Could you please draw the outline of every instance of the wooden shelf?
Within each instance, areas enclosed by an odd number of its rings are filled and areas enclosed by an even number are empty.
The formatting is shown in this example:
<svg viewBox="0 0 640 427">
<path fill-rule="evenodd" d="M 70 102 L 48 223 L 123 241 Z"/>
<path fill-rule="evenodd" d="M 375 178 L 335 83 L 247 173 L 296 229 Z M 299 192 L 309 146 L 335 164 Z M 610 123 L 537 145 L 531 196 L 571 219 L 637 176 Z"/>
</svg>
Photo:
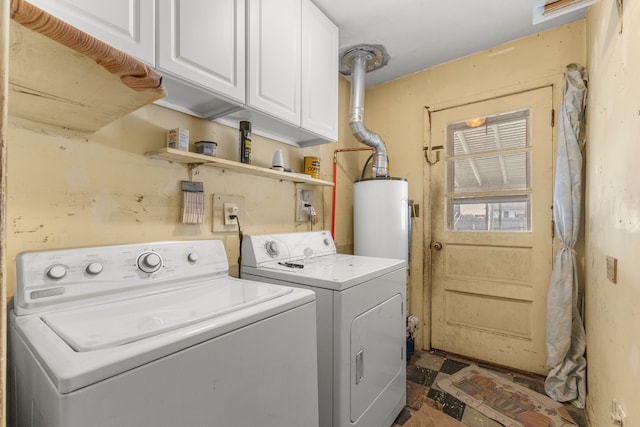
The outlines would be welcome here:
<svg viewBox="0 0 640 427">
<path fill-rule="evenodd" d="M 162 77 L 143 63 L 117 50 L 22 0 L 11 0 L 9 71 L 9 115 L 43 124 L 85 133 L 91 133 L 141 107 L 167 95 L 161 85 Z"/>
<path fill-rule="evenodd" d="M 154 159 L 160 159 L 176 163 L 202 165 L 240 173 L 285 181 L 321 186 L 334 186 L 333 182 L 313 178 L 307 175 L 295 173 L 289 173 L 237 162 L 219 158 L 170 148 L 163 148 L 158 150 L 146 153 L 147 156 Z"/>
</svg>

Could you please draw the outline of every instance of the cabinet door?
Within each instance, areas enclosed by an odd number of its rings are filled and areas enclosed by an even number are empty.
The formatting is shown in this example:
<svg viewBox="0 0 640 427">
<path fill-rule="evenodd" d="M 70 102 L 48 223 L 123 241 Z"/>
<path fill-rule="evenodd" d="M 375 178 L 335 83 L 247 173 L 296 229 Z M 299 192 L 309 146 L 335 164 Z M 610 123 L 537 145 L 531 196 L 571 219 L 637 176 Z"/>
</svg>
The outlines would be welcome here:
<svg viewBox="0 0 640 427">
<path fill-rule="evenodd" d="M 303 128 L 335 141 L 338 135 L 338 55 L 338 27 L 327 17 L 309 0 L 303 0 L 302 15 L 302 89 L 301 124 Z"/>
<path fill-rule="evenodd" d="M 208 89 L 228 96 L 241 102 L 245 100 L 245 0 L 159 0 L 158 7 L 159 46 L 158 53 L 158 68 L 163 72 L 169 73 Z"/>
<path fill-rule="evenodd" d="M 300 126 L 300 109 L 301 51 L 301 0 L 249 0 L 249 22 L 248 87 L 247 102 L 249 106 L 295 125 Z"/>
<path fill-rule="evenodd" d="M 99 0 L 29 0 L 29 2 L 77 28 L 106 43 L 153 66 L 155 62 L 155 0 L 113 0 L 109 1 Z"/>
</svg>

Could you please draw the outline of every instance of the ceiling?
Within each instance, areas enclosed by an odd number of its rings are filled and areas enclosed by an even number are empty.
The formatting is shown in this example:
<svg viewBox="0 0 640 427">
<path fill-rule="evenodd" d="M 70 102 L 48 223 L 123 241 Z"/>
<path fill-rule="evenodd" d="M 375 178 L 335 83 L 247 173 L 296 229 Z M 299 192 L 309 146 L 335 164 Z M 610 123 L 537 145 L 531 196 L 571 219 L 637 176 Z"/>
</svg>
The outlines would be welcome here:
<svg viewBox="0 0 640 427">
<path fill-rule="evenodd" d="M 367 86 L 381 83 L 455 59 L 582 18 L 585 10 L 570 13 L 533 25 L 533 8 L 545 0 L 313 0 L 316 4 L 340 29 L 340 50 L 358 44 L 383 44 L 391 58 L 385 67 L 368 73 L 365 80 Z"/>
</svg>

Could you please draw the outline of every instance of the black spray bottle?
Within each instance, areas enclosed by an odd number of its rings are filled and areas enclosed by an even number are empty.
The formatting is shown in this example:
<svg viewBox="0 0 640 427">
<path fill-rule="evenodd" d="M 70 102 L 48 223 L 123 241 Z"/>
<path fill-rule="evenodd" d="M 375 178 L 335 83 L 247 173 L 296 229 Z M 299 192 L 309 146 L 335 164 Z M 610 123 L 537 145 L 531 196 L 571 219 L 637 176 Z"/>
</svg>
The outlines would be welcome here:
<svg viewBox="0 0 640 427">
<path fill-rule="evenodd" d="M 239 158 L 241 163 L 251 164 L 251 122 L 247 121 L 240 121 L 239 126 L 239 135 L 240 139 L 239 150 Z"/>
</svg>

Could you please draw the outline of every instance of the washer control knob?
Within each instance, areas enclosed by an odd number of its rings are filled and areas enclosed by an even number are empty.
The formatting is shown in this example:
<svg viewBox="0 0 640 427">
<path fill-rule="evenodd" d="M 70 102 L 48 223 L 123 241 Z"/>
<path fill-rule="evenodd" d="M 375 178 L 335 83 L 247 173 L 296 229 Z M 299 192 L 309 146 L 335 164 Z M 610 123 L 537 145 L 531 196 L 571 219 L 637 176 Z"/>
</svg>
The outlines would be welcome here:
<svg viewBox="0 0 640 427">
<path fill-rule="evenodd" d="M 329 245 L 330 247 L 330 242 L 328 238 L 326 238 L 323 240 L 323 244 L 328 247 Z"/>
<path fill-rule="evenodd" d="M 47 276 L 51 279 L 57 280 L 62 278 L 66 275 L 67 271 L 66 267 L 62 265 L 53 265 L 47 272 Z"/>
<path fill-rule="evenodd" d="M 140 270 L 147 273 L 152 273 L 157 271 L 161 268 L 162 264 L 162 259 L 157 253 L 153 252 L 145 252 L 138 257 L 137 265 Z"/>
<path fill-rule="evenodd" d="M 275 241 L 268 241 L 265 246 L 267 253 L 270 257 L 274 258 L 278 256 L 280 252 L 278 243 Z"/>
<path fill-rule="evenodd" d="M 188 254 L 188 258 L 187 256 L 189 262 L 194 263 L 198 261 L 199 257 L 198 253 L 194 252 L 192 252 Z"/>
<path fill-rule="evenodd" d="M 102 264 L 98 262 L 94 262 L 89 264 L 86 268 L 86 272 L 91 275 L 97 275 L 102 272 L 103 268 Z"/>
</svg>

